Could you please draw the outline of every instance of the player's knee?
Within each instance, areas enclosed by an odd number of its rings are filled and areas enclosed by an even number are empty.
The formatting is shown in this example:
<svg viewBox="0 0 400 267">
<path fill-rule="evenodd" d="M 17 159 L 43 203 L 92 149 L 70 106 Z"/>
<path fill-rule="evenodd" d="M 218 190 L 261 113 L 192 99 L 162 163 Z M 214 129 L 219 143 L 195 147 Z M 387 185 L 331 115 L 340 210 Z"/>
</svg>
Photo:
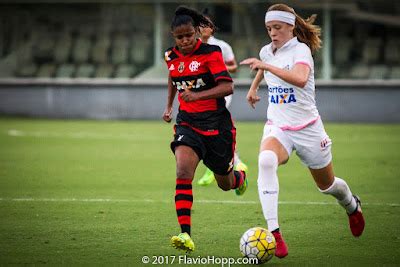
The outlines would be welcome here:
<svg viewBox="0 0 400 267">
<path fill-rule="evenodd" d="M 221 179 L 216 179 L 217 181 L 218 187 L 224 191 L 228 191 L 231 190 L 232 186 L 231 179 L 230 181 L 229 177 L 221 177 L 223 178 L 217 177 Z"/>
<path fill-rule="evenodd" d="M 260 152 L 258 161 L 260 169 L 269 170 L 275 171 L 277 169 L 278 165 L 278 158 L 275 152 L 274 152 L 270 150 L 265 150 L 261 152 Z"/>
<path fill-rule="evenodd" d="M 223 183 L 225 184 L 218 184 L 219 188 L 223 190 L 223 191 L 227 191 L 231 190 L 231 185 L 227 183 Z"/>
</svg>

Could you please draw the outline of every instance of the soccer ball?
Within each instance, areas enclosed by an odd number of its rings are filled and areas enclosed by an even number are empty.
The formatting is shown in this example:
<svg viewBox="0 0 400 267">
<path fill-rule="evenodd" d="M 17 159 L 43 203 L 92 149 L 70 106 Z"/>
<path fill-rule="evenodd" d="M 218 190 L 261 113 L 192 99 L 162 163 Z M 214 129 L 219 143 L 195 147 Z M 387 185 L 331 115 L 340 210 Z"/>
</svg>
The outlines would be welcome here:
<svg viewBox="0 0 400 267">
<path fill-rule="evenodd" d="M 240 240 L 240 250 L 243 256 L 247 258 L 258 258 L 258 264 L 264 263 L 270 260 L 273 256 L 275 252 L 276 246 L 276 242 L 274 236 L 266 229 L 259 227 L 253 227 L 255 228 L 248 229 L 242 236 Z"/>
</svg>

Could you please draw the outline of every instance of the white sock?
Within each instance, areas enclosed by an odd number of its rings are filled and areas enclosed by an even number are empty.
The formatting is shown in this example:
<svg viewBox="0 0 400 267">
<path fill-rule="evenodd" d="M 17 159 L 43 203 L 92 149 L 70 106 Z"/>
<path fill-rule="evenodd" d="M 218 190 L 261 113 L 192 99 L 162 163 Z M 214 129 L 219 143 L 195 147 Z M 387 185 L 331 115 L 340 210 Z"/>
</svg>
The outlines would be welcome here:
<svg viewBox="0 0 400 267">
<path fill-rule="evenodd" d="M 273 151 L 269 150 L 264 150 L 259 155 L 259 165 L 258 184 L 258 188 L 259 196 L 264 216 L 266 220 L 268 226 L 268 230 L 272 231 L 279 228 L 278 219 L 278 205 L 279 185 L 277 173 L 278 161 L 277 155 Z"/>
<path fill-rule="evenodd" d="M 319 189 L 319 191 L 325 194 L 329 194 L 335 197 L 340 205 L 344 208 L 345 208 L 348 214 L 349 214 L 353 213 L 356 209 L 357 208 L 357 204 L 348 185 L 347 184 L 343 179 L 336 177 L 335 176 L 333 184 L 328 188 L 324 190 Z"/>
</svg>

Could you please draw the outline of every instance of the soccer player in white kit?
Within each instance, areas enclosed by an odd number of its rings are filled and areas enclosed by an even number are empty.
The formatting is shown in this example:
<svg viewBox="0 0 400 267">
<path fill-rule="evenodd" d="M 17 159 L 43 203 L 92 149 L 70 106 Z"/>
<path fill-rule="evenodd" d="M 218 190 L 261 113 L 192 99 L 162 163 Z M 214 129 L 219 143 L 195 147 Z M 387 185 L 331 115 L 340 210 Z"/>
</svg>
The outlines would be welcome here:
<svg viewBox="0 0 400 267">
<path fill-rule="evenodd" d="M 229 73 L 235 73 L 238 67 L 233 51 L 232 47 L 226 42 L 222 40 L 218 39 L 213 36 L 214 32 L 214 29 L 207 27 L 201 27 L 200 30 L 202 42 L 206 43 L 219 46 L 221 49 L 224 62 Z M 215 180 L 213 172 L 207 168 L 203 176 L 199 179 L 198 184 L 205 186 L 211 184 Z M 234 156 L 234 166 L 236 170 L 248 171 L 247 165 L 242 162 L 236 150 Z M 225 97 L 226 107 L 229 108 L 232 100 L 232 94 Z M 209 18 L 208 11 L 207 9 L 202 13 Z"/>
<path fill-rule="evenodd" d="M 258 162 L 259 166 L 258 183 L 259 196 L 265 218 L 269 229 L 275 236 L 277 243 L 276 256 L 282 258 L 288 254 L 288 248 L 280 232 L 278 221 L 278 202 L 279 186 L 277 172 L 278 166 L 286 163 L 294 149 L 301 160 L 309 169 L 320 192 L 334 196 L 348 214 L 350 227 L 352 234 L 357 237 L 362 234 L 365 224 L 359 198 L 353 194 L 345 181 L 335 176 L 332 164 L 331 141 L 325 130 L 317 109 L 315 101 L 314 66 L 312 53 L 321 47 L 320 28 L 314 24 L 315 15 L 306 20 L 296 14 L 292 7 L 282 4 L 275 4 L 270 7 L 265 16 L 265 24 L 272 42 L 262 48 L 260 52 L 260 60 L 256 58 L 248 58 L 241 62 L 257 72 L 247 95 L 248 102 L 254 108 L 256 102 L 260 100 L 257 91 L 263 75 L 268 86 L 269 96 L 269 104 L 267 114 L 268 119 L 265 125 L 260 147 Z"/>
</svg>

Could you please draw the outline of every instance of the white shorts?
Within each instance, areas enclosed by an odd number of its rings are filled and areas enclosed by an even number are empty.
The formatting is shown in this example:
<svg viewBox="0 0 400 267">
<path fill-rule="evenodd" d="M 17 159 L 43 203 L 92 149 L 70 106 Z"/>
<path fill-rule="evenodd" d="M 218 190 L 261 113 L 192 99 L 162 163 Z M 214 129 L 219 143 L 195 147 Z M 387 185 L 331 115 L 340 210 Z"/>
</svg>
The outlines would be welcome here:
<svg viewBox="0 0 400 267">
<path fill-rule="evenodd" d="M 311 169 L 320 169 L 325 167 L 332 161 L 331 146 L 332 142 L 325 130 L 321 119 L 319 118 L 316 122 L 298 131 L 287 130 L 283 130 L 276 126 L 267 124 L 264 127 L 262 141 L 269 137 L 275 137 L 285 148 L 290 156 L 293 150 L 296 150 L 296 153 L 304 164 Z"/>
</svg>

